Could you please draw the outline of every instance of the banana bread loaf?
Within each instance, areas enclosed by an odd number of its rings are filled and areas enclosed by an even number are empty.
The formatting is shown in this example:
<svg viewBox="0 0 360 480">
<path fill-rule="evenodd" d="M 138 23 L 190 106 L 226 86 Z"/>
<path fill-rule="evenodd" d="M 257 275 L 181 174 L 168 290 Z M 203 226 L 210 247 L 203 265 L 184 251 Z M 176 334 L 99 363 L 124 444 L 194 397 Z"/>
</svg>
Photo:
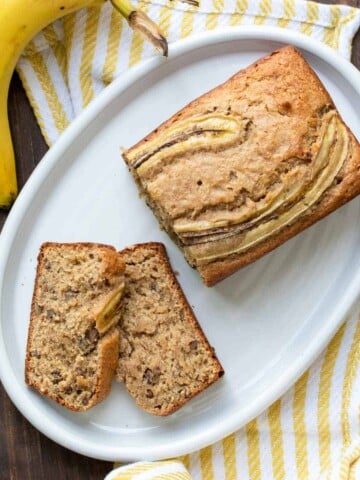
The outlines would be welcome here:
<svg viewBox="0 0 360 480">
<path fill-rule="evenodd" d="M 221 85 L 192 102 L 137 144 L 125 152 L 123 156 L 142 193 L 163 227 L 183 251 L 189 264 L 197 269 L 206 285 L 210 286 L 265 254 L 333 211 L 360 193 L 360 145 L 342 120 L 332 100 L 319 79 L 299 52 L 293 46 L 286 46 L 241 71 Z"/>
</svg>

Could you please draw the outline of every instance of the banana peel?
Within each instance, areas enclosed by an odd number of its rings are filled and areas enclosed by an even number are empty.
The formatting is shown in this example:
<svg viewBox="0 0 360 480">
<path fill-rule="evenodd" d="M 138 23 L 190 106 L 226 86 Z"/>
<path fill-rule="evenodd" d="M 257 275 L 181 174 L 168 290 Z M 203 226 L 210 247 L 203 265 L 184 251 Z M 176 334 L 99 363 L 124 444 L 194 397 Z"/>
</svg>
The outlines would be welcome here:
<svg viewBox="0 0 360 480">
<path fill-rule="evenodd" d="M 27 43 L 41 30 L 54 21 L 81 8 L 101 5 L 104 0 L 1 0 L 0 5 L 0 128 L 1 135 L 0 146 L 0 209 L 9 209 L 18 193 L 14 152 L 12 142 L 8 118 L 7 101 L 10 81 L 18 60 Z M 144 13 L 138 10 L 127 0 L 111 0 L 113 5 L 124 17 L 132 28 L 140 33 L 144 38 L 152 43 L 156 49 L 166 56 L 168 52 L 167 41 L 155 23 L 150 20 Z"/>
</svg>

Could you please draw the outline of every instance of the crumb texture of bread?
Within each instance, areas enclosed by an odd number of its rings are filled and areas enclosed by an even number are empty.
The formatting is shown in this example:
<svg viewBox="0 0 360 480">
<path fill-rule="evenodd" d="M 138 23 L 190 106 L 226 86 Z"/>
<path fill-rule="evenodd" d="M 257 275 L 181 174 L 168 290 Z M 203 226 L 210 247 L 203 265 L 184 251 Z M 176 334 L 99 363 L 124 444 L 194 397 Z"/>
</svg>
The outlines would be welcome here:
<svg viewBox="0 0 360 480">
<path fill-rule="evenodd" d="M 126 265 L 126 280 L 120 325 L 121 336 L 119 360 L 117 374 L 118 380 L 124 381 L 129 392 L 135 399 L 138 405 L 148 412 L 157 415 L 167 415 L 174 412 L 194 396 L 202 391 L 214 382 L 223 374 L 223 370 L 188 304 L 171 268 L 163 245 L 159 243 L 148 243 L 134 246 L 123 251 L 121 255 Z"/>
<path fill-rule="evenodd" d="M 360 192 L 360 144 L 344 123 L 327 91 L 306 61 L 294 47 L 289 46 L 276 51 L 236 74 L 223 84 L 195 100 L 130 149 L 124 152 L 124 157 L 142 193 L 163 227 L 183 251 L 189 264 L 197 269 L 207 285 L 212 285 L 263 255 L 342 205 Z"/>
<path fill-rule="evenodd" d="M 109 392 L 112 378 L 116 368 L 119 350 L 119 338 L 118 323 L 120 316 L 119 304 L 124 286 L 124 264 L 113 247 L 98 244 L 82 243 L 69 244 L 47 243 L 42 245 L 40 250 L 32 304 L 25 369 L 25 379 L 27 384 L 66 407 L 75 411 L 86 410 L 101 401 Z"/>
</svg>

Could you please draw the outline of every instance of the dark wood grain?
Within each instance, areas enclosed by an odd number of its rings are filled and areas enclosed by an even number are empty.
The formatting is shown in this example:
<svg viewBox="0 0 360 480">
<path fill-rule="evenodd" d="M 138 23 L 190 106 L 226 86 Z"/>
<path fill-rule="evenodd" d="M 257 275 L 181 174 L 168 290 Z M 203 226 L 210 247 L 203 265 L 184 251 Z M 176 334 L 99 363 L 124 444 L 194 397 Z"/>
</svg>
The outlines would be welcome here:
<svg viewBox="0 0 360 480">
<path fill-rule="evenodd" d="M 21 84 L 19 77 L 16 73 L 11 82 L 9 98 L 9 116 L 16 158 L 18 183 L 20 190 L 26 181 L 36 165 L 45 153 L 47 149 L 46 143 L 41 135 L 40 130 L 36 122 L 34 115 Z M 0 209 L 0 232 L 8 212 Z"/>
<path fill-rule="evenodd" d="M 34 429 L 14 407 L 2 387 L 0 385 L 0 480 L 101 480 L 110 471 L 112 466 L 110 463 L 98 461 L 75 454 L 51 441 Z M 11 86 L 9 100 L 9 113 L 15 148 L 19 186 L 22 187 L 33 169 L 43 156 L 47 149 L 18 77 L 15 74 Z M 360 69 L 360 31 L 355 37 L 352 59 L 353 63 Z M 343 0 L 339 2 L 331 0 L 325 0 L 324 3 L 341 3 L 360 7 L 360 0 Z M 0 230 L 6 217 L 7 213 L 0 210 Z"/>
</svg>

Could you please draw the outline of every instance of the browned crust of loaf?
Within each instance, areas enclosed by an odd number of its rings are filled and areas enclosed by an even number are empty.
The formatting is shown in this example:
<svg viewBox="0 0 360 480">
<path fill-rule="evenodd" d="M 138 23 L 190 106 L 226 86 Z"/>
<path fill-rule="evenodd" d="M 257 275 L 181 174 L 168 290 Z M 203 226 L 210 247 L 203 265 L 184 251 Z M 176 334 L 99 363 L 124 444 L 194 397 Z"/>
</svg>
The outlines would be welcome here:
<svg viewBox="0 0 360 480">
<path fill-rule="evenodd" d="M 116 368 L 119 356 L 119 349 L 120 333 L 117 326 L 113 330 L 108 333 L 100 340 L 99 349 L 98 381 L 95 390 L 95 392 L 86 408 L 87 409 L 99 403 L 104 400 L 110 391 L 112 381 Z"/>
<path fill-rule="evenodd" d="M 155 409 L 150 409 L 146 408 L 135 399 L 136 403 L 142 408 L 152 414 L 159 416 L 167 416 L 173 413 L 183 406 L 183 405 L 217 381 L 218 379 L 224 375 L 224 370 L 217 357 L 214 349 L 209 343 L 187 300 L 177 279 L 173 271 L 165 248 L 163 244 L 158 242 L 147 242 L 149 243 L 137 244 L 127 248 L 120 252 L 120 256 L 122 254 L 134 252 L 138 249 L 145 248 L 152 249 L 157 252 L 166 269 L 171 287 L 175 289 L 181 300 L 184 308 L 189 315 L 189 318 L 194 328 L 198 331 L 205 346 L 211 356 L 217 371 L 213 379 L 199 389 L 194 391 L 190 397 L 160 413 Z"/>
<path fill-rule="evenodd" d="M 323 194 L 320 200 L 311 209 L 292 224 L 285 227 L 279 232 L 261 243 L 240 254 L 235 254 L 228 258 L 197 267 L 200 274 L 205 284 L 210 287 L 266 254 L 315 223 L 355 197 L 360 193 L 360 144 L 347 126 L 351 143 L 352 155 L 347 157 L 342 171 L 345 171 L 342 183 L 331 187 Z M 181 118 L 189 116 L 202 100 L 218 93 L 225 86 L 237 81 L 239 77 L 250 72 L 261 64 L 280 53 L 287 58 L 289 63 L 293 63 L 295 71 L 303 71 L 302 75 L 312 79 L 311 88 L 315 89 L 317 96 L 322 98 L 324 102 L 336 108 L 328 92 L 316 74 L 294 46 L 286 46 L 257 61 L 251 65 L 237 73 L 224 83 L 194 100 L 168 120 L 163 123 L 145 138 L 132 147 L 129 151 L 144 143 Z M 136 181 L 140 182 L 137 178 L 136 172 L 130 168 Z M 126 152 L 122 155 L 127 162 Z M 172 232 L 168 233 L 173 236 Z M 345 122 L 341 119 L 345 126 Z"/>
<path fill-rule="evenodd" d="M 359 144 L 348 128 L 353 152 L 350 158 L 346 160 L 346 166 L 351 168 L 350 173 L 345 174 L 341 183 L 328 189 L 322 196 L 320 200 L 304 215 L 292 224 L 285 227 L 276 234 L 254 247 L 243 253 L 224 260 L 216 261 L 197 268 L 205 284 L 210 287 L 266 254 L 273 250 L 277 247 L 331 213 L 355 197 L 360 194 L 360 148 Z"/>
<path fill-rule="evenodd" d="M 38 284 L 38 280 L 43 270 L 45 250 L 49 247 L 55 247 L 70 246 L 75 249 L 79 249 L 90 247 L 105 249 L 104 256 L 107 260 L 108 264 L 106 271 L 110 272 L 114 272 L 125 269 L 124 263 L 113 246 L 102 244 L 86 242 L 70 243 L 64 243 L 46 242 L 41 245 L 37 259 L 38 261 L 31 306 L 30 322 L 29 326 L 25 362 L 25 383 L 30 387 L 34 388 L 43 396 L 48 397 L 72 411 L 84 411 L 97 404 L 105 398 L 110 391 L 112 378 L 115 372 L 119 354 L 119 347 L 120 335 L 117 327 L 103 336 L 99 343 L 100 350 L 99 355 L 98 381 L 96 386 L 94 395 L 86 406 L 79 408 L 70 404 L 63 399 L 55 395 L 48 391 L 41 391 L 38 384 L 30 380 L 30 352 L 33 335 L 36 295 Z"/>
<path fill-rule="evenodd" d="M 303 70 L 307 76 L 311 76 L 317 83 L 317 90 L 318 95 L 322 95 L 327 103 L 334 106 L 332 99 L 316 74 L 311 68 L 298 50 L 290 44 L 277 50 L 251 64 L 245 68 L 236 73 L 225 81 L 192 101 L 171 117 L 163 122 L 145 137 L 130 148 L 123 151 L 122 156 L 130 168 L 127 157 L 127 153 L 149 141 L 158 135 L 164 130 L 170 127 L 173 123 L 177 122 L 183 118 L 186 118 L 192 115 L 192 110 L 198 107 L 199 104 L 213 96 L 217 97 L 219 93 L 223 89 L 231 88 L 231 83 L 236 83 L 241 76 L 247 75 L 251 74 L 251 70 L 255 70 L 258 65 L 268 62 L 270 58 L 277 56 L 280 52 L 284 58 L 288 56 L 289 62 L 294 61 L 294 68 L 298 71 Z"/>
</svg>

